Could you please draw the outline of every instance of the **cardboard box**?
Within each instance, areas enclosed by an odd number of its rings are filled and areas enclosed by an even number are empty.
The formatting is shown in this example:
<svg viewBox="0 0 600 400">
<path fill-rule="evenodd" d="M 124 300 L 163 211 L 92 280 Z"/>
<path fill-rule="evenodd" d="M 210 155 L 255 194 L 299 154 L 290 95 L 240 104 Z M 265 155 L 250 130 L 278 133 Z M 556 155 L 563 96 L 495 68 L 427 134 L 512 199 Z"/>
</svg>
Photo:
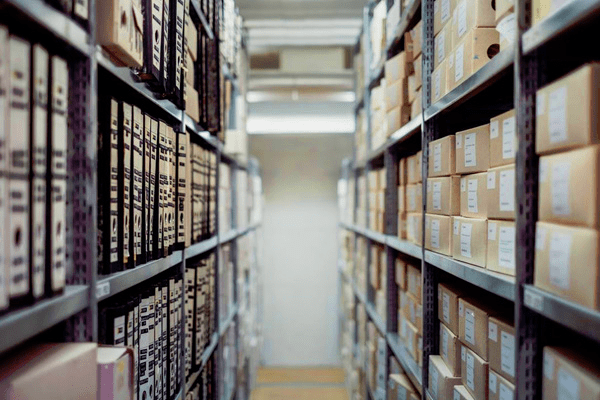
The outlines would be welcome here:
<svg viewBox="0 0 600 400">
<path fill-rule="evenodd" d="M 398 181 L 398 185 L 400 186 L 404 186 L 410 182 L 408 182 L 407 171 L 407 158 L 403 158 L 399 160 L 398 173 L 399 171 Z"/>
<path fill-rule="evenodd" d="M 422 164 L 423 166 L 422 159 L 422 152 L 421 150 L 416 153 L 416 171 L 415 169 L 416 174 L 417 182 L 422 182 Z"/>
<path fill-rule="evenodd" d="M 454 45 L 454 49 L 448 57 L 447 80 L 447 90 L 451 91 L 470 77 L 494 57 L 498 53 L 500 48 L 499 33 L 493 28 L 474 28 L 468 32 L 460 42 Z"/>
<path fill-rule="evenodd" d="M 417 118 L 422 112 L 422 86 L 417 92 L 417 93 L 414 100 L 411 105 L 411 116 L 410 114 L 411 119 Z"/>
<path fill-rule="evenodd" d="M 407 239 L 407 214 L 404 212 L 398 214 L 398 235 L 397 235 L 399 239 Z"/>
<path fill-rule="evenodd" d="M 515 393 L 515 389 L 514 385 L 498 374 L 492 370 L 491 366 L 490 364 L 489 374 L 489 378 L 488 382 L 489 390 L 488 400 L 516 400 Z"/>
<path fill-rule="evenodd" d="M 421 86 L 421 82 L 417 80 L 417 76 L 414 74 L 408 77 L 408 103 L 412 104 L 415 100 Z"/>
<path fill-rule="evenodd" d="M 538 23 L 542 20 L 547 16 L 556 11 L 557 7 L 552 0 L 533 0 L 531 5 L 532 9 L 532 26 Z M 556 4 L 559 6 L 566 3 L 560 2 Z"/>
<path fill-rule="evenodd" d="M 386 100 L 385 98 L 386 110 L 388 112 L 393 109 L 402 106 L 409 104 L 408 95 L 408 79 L 405 77 L 399 79 L 392 83 L 387 80 L 387 85 L 385 90 Z"/>
<path fill-rule="evenodd" d="M 392 374 L 389 376 L 388 389 L 388 399 L 392 400 L 402 399 L 411 400 L 420 398 L 417 394 L 416 390 L 407 376 L 403 374 Z"/>
<path fill-rule="evenodd" d="M 199 95 L 198 93 L 189 82 L 186 82 L 186 99 L 185 103 L 186 113 L 189 116 L 195 121 L 199 123 L 200 121 L 199 99 Z"/>
<path fill-rule="evenodd" d="M 440 323 L 440 354 L 446 365 L 451 372 L 452 376 L 459 377 L 461 376 L 461 346 L 457 336 L 447 327 L 442 323 Z"/>
<path fill-rule="evenodd" d="M 422 277 L 420 268 L 411 264 L 407 264 L 407 292 L 411 294 L 416 300 L 420 305 L 422 300 Z"/>
<path fill-rule="evenodd" d="M 406 208 L 406 200 L 407 202 L 406 195 L 406 187 L 404 186 L 399 186 L 398 189 L 398 211 L 399 215 L 403 214 L 407 211 Z"/>
<path fill-rule="evenodd" d="M 431 79 L 431 100 L 432 104 L 443 97 L 448 91 L 447 78 L 447 59 L 444 59 L 438 67 L 433 71 Z"/>
<path fill-rule="evenodd" d="M 407 274 L 406 270 L 407 266 L 406 267 L 406 262 L 400 258 L 396 258 L 395 269 L 395 273 L 396 271 L 395 279 L 396 283 L 398 286 L 399 290 L 403 291 L 406 290 L 407 280 L 406 274 Z"/>
<path fill-rule="evenodd" d="M 461 198 L 460 193 L 460 182 L 461 178 L 458 176 L 448 176 L 450 177 L 429 178 L 427 182 L 427 211 L 432 214 L 451 215 L 451 216 L 460 214 L 460 202 Z"/>
<path fill-rule="evenodd" d="M 107 0 L 97 2 L 96 9 L 98 23 L 96 32 L 98 43 L 105 48 L 120 65 L 136 68 L 142 67 L 143 61 L 143 37 L 144 33 L 141 3 L 128 0 Z"/>
<path fill-rule="evenodd" d="M 540 158 L 539 181 L 539 191 L 538 208 L 539 220 L 553 222 L 597 228 L 600 227 L 600 213 L 598 212 L 600 204 L 600 146 L 589 146 L 587 147 L 553 155 L 544 156 Z"/>
<path fill-rule="evenodd" d="M 488 390 L 488 378 L 489 364 L 477 354 L 467 347 L 463 345 L 461 349 L 461 361 L 462 383 L 469 392 L 475 399 L 482 400 L 487 400 Z"/>
<path fill-rule="evenodd" d="M 377 170 L 370 170 L 368 174 L 368 186 L 370 191 L 373 191 L 379 189 L 381 182 L 380 184 L 380 179 L 381 175 L 379 174 Z"/>
<path fill-rule="evenodd" d="M 412 294 L 407 292 L 405 296 L 403 296 L 402 301 L 402 312 L 407 320 L 409 322 L 416 328 L 419 335 L 422 335 L 422 305 Z"/>
<path fill-rule="evenodd" d="M 518 144 L 516 132 L 516 122 L 515 111 L 514 109 L 490 119 L 490 141 L 489 139 L 490 149 L 489 153 L 490 159 L 490 167 L 496 167 L 514 163 L 518 148 Z"/>
<path fill-rule="evenodd" d="M 459 338 L 461 342 L 472 350 L 486 362 L 488 358 L 488 322 L 490 311 L 489 307 L 477 300 L 470 298 L 459 298 Z M 467 371 L 463 369 L 462 371 Z"/>
<path fill-rule="evenodd" d="M 406 227 L 407 235 L 407 240 L 417 245 L 422 246 L 422 213 L 407 213 Z"/>
<path fill-rule="evenodd" d="M 429 143 L 429 170 L 428 168 L 429 177 L 447 176 L 455 174 L 456 168 L 456 160 L 455 135 L 449 135 L 439 139 L 438 139 Z"/>
<path fill-rule="evenodd" d="M 536 152 L 540 154 L 600 143 L 599 134 L 600 121 L 597 117 L 597 111 L 600 106 L 600 100 L 597 95 L 600 84 L 600 63 L 591 63 L 583 66 L 562 78 L 538 90 L 536 97 Z"/>
<path fill-rule="evenodd" d="M 97 396 L 97 343 L 62 343 L 60 344 L 37 344 L 4 358 L 0 370 L 0 392 L 5 399 L 18 399 L 43 400 L 54 399 L 77 400 L 95 400 Z"/>
<path fill-rule="evenodd" d="M 453 400 L 475 400 L 473 397 L 467 390 L 463 385 L 458 385 L 454 387 L 454 395 Z"/>
<path fill-rule="evenodd" d="M 498 26 L 498 22 L 508 15 L 514 12 L 514 0 L 496 0 L 495 5 L 495 22 Z"/>
<path fill-rule="evenodd" d="M 440 283 L 438 286 L 438 317 L 440 321 L 444 323 L 447 328 L 455 335 L 459 335 L 459 298 L 463 296 L 463 291 L 458 287 L 448 283 Z"/>
<path fill-rule="evenodd" d="M 597 358 L 590 354 L 584 355 L 571 349 L 546 346 L 543 351 L 544 353 L 544 368 L 542 388 L 542 400 L 561 400 L 560 394 L 572 395 L 577 394 L 572 398 L 595 400 L 600 399 L 600 368 L 598 367 Z"/>
<path fill-rule="evenodd" d="M 486 124 L 481 126 L 456 133 L 455 138 L 456 158 L 456 174 L 466 174 L 478 172 L 486 172 L 489 168 L 489 129 L 490 125 Z"/>
<path fill-rule="evenodd" d="M 406 208 L 407 212 L 418 212 L 422 210 L 422 184 L 418 183 L 419 184 L 410 184 L 406 186 Z"/>
<path fill-rule="evenodd" d="M 490 364 L 490 368 L 497 372 L 513 384 L 515 383 L 515 377 L 516 365 L 515 358 L 516 354 L 515 341 L 515 330 L 513 321 L 502 317 L 490 317 L 488 321 L 488 359 Z"/>
<path fill-rule="evenodd" d="M 447 23 L 436 35 L 434 39 L 434 69 L 438 67 L 446 58 L 450 53 L 452 49 L 452 23 Z"/>
<path fill-rule="evenodd" d="M 445 255 L 452 256 L 452 220 L 450 216 L 426 214 L 425 229 L 426 229 L 425 236 L 425 248 Z"/>
<path fill-rule="evenodd" d="M 571 301 L 593 309 L 600 310 L 600 275 L 599 262 L 600 256 L 599 249 L 600 233 L 594 229 L 578 227 L 573 227 L 544 222 L 536 222 L 536 244 L 534 285 Z"/>
<path fill-rule="evenodd" d="M 436 35 L 442 30 L 445 25 L 452 25 L 447 23 L 451 21 L 453 13 L 457 3 L 456 0 L 434 0 L 434 35 Z"/>
<path fill-rule="evenodd" d="M 491 219 L 499 219 L 514 220 L 516 217 L 516 208 L 515 204 L 516 200 L 515 175 L 515 165 L 512 164 L 490 169 L 487 174 L 487 216 Z"/>
<path fill-rule="evenodd" d="M 452 39 L 455 46 L 472 30 L 478 28 L 492 28 L 496 27 L 495 20 L 496 15 L 494 7 L 495 2 L 488 0 L 457 0 L 456 7 L 456 11 L 453 16 L 453 27 L 452 31 L 453 37 Z"/>
<path fill-rule="evenodd" d="M 414 74 L 416 81 L 416 85 L 417 89 L 421 87 L 422 87 L 422 56 L 418 56 L 413 63 Z"/>
<path fill-rule="evenodd" d="M 415 154 L 406 158 L 407 174 L 407 184 L 415 184 L 419 182 L 421 166 L 418 159 L 417 154 Z"/>
<path fill-rule="evenodd" d="M 406 331 L 405 344 L 409 353 L 414 360 L 418 360 L 419 356 L 419 345 L 421 341 L 421 336 L 419 333 L 419 329 L 414 325 L 407 320 L 406 323 Z"/>
<path fill-rule="evenodd" d="M 131 400 L 134 392 L 134 356 L 132 347 L 111 347 L 99 346 L 97 352 L 98 395 L 98 400 Z"/>
<path fill-rule="evenodd" d="M 399 80 L 403 80 L 407 77 L 413 72 L 412 59 L 412 55 L 410 52 L 402 51 L 395 56 L 391 58 L 385 62 L 385 73 L 386 83 L 389 85 L 395 84 L 394 83 Z"/>
<path fill-rule="evenodd" d="M 395 107 L 387 113 L 387 137 L 391 136 L 394 133 L 398 130 L 404 125 L 410 121 L 411 107 L 407 105 Z"/>
<path fill-rule="evenodd" d="M 489 270 L 512 276 L 516 275 L 516 227 L 514 221 L 488 220 L 487 249 L 487 260 L 486 265 Z"/>
<path fill-rule="evenodd" d="M 422 21 L 420 20 L 410 32 L 409 32 L 411 40 L 410 41 L 412 53 L 413 55 L 413 59 L 416 59 L 422 52 L 422 34 L 423 30 Z"/>
<path fill-rule="evenodd" d="M 429 358 L 429 385 L 428 383 L 429 390 L 435 400 L 444 400 L 453 398 L 454 386 L 459 385 L 460 383 L 460 378 L 452 376 L 450 371 L 440 356 L 431 355 Z"/>
<path fill-rule="evenodd" d="M 462 176 L 460 179 L 460 215 L 464 217 L 479 218 L 487 218 L 488 214 L 488 200 L 487 177 L 487 173 L 483 172 L 469 175 Z"/>
</svg>

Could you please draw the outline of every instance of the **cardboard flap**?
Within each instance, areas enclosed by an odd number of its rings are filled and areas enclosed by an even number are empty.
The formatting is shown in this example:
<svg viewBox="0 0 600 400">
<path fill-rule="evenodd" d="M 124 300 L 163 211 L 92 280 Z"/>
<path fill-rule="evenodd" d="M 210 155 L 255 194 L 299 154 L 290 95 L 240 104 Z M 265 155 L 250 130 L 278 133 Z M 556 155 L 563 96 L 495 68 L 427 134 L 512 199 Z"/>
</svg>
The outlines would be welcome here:
<svg viewBox="0 0 600 400">
<path fill-rule="evenodd" d="M 142 13 L 140 8 L 135 6 L 132 6 L 132 12 L 135 26 L 138 31 L 143 34 L 143 18 Z"/>
</svg>

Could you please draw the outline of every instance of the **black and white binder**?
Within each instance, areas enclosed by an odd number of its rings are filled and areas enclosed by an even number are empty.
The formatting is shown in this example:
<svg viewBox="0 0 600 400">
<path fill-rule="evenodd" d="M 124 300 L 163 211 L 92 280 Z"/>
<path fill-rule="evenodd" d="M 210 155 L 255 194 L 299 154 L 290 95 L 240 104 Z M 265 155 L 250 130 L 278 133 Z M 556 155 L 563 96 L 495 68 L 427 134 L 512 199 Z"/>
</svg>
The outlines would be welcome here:
<svg viewBox="0 0 600 400">
<path fill-rule="evenodd" d="M 120 127 L 120 151 L 122 155 L 119 158 L 120 189 L 121 193 L 119 210 L 121 214 L 120 218 L 122 223 L 119 226 L 119 248 L 121 249 L 120 258 L 121 269 L 125 269 L 129 267 L 132 257 L 132 249 L 130 249 L 131 189 L 131 162 L 132 132 L 132 123 L 133 113 L 132 106 L 126 103 L 121 103 L 119 123 Z"/>
<path fill-rule="evenodd" d="M 143 185 L 143 142 L 142 138 L 143 132 L 143 116 L 142 111 L 137 107 L 133 107 L 133 114 L 132 139 L 132 202 L 133 206 L 132 211 L 133 215 L 130 234 L 130 245 L 133 244 L 134 256 L 133 266 L 142 264 L 142 223 Z"/>
<path fill-rule="evenodd" d="M 160 286 L 156 286 L 154 298 L 155 304 L 154 348 L 154 372 L 155 400 L 159 400 L 163 399 L 163 393 L 162 358 L 165 356 L 162 351 L 162 294 Z"/>
<path fill-rule="evenodd" d="M 148 246 L 152 255 L 152 259 L 156 259 L 159 253 L 158 242 L 158 190 L 159 186 L 158 181 L 158 138 L 159 124 L 157 120 L 151 118 L 150 131 L 150 152 L 150 170 L 149 217 L 149 227 L 148 238 L 149 244 Z"/>
</svg>

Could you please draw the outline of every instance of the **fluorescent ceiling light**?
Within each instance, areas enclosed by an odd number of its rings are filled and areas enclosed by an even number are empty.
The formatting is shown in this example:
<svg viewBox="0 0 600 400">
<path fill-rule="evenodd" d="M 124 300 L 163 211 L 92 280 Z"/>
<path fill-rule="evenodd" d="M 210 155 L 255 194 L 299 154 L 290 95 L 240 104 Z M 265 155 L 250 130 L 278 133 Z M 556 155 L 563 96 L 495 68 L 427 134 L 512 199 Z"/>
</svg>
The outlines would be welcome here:
<svg viewBox="0 0 600 400">
<path fill-rule="evenodd" d="M 281 91 L 261 91 L 257 90 L 247 92 L 246 98 L 248 103 L 253 103 L 279 101 L 287 101 L 292 100 L 301 102 L 314 101 L 326 101 L 348 103 L 353 103 L 355 100 L 355 93 L 352 91 L 329 91 L 325 90 L 321 91 L 303 91 L 299 90 Z"/>
<path fill-rule="evenodd" d="M 249 116 L 247 122 L 247 134 L 323 134 L 328 133 L 351 134 L 354 132 L 355 128 L 354 118 L 350 115 L 342 115 L 319 116 L 309 115 L 287 115 Z"/>
</svg>

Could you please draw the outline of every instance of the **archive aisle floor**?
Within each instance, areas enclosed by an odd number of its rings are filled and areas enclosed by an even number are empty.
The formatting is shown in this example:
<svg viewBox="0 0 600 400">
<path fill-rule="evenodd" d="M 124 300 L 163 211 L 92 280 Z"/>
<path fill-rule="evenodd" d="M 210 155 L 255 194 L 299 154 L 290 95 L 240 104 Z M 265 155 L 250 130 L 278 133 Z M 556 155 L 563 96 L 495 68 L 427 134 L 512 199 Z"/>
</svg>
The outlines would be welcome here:
<svg viewBox="0 0 600 400">
<path fill-rule="evenodd" d="M 348 397 L 344 381 L 344 373 L 342 369 L 338 368 L 261 368 L 258 372 L 256 386 L 252 394 L 251 400 L 314 400 L 318 399 L 339 400 L 347 400 Z"/>
</svg>

